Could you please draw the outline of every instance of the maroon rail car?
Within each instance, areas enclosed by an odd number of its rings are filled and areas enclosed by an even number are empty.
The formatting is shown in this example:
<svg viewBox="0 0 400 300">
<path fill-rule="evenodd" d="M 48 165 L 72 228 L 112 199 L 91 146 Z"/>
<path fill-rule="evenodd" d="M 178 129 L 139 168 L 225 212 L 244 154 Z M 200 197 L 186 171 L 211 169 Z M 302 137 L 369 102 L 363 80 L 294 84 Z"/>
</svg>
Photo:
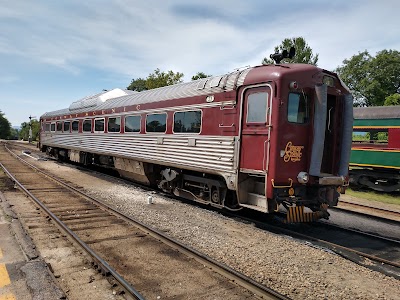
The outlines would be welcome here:
<svg viewBox="0 0 400 300">
<path fill-rule="evenodd" d="M 84 98 L 71 104 L 68 108 L 44 114 L 41 118 L 40 148 L 61 159 L 87 164 L 99 164 L 114 168 L 123 176 L 150 185 L 156 185 L 163 190 L 179 196 L 222 208 L 235 209 L 247 208 L 269 213 L 282 209 L 288 211 L 288 221 L 308 221 L 328 216 L 327 207 L 337 205 L 340 189 L 347 184 L 348 168 L 352 137 L 352 96 L 335 74 L 311 65 L 299 64 L 276 64 L 259 66 L 227 74 L 123 96 L 112 91 Z"/>
</svg>

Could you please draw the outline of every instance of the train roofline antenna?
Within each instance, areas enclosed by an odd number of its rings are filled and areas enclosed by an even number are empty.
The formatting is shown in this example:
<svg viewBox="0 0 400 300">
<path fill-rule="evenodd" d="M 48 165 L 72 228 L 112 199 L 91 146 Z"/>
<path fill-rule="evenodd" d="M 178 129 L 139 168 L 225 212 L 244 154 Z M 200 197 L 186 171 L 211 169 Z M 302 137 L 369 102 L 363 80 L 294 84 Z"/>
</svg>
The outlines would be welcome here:
<svg viewBox="0 0 400 300">
<path fill-rule="evenodd" d="M 277 52 L 273 54 L 270 55 L 270 58 L 274 60 L 275 64 L 279 64 L 280 63 L 282 59 L 287 58 L 292 59 L 295 55 L 295 47 L 292 46 L 289 51 L 289 53 L 286 49 L 282 51 L 282 53 Z"/>
</svg>

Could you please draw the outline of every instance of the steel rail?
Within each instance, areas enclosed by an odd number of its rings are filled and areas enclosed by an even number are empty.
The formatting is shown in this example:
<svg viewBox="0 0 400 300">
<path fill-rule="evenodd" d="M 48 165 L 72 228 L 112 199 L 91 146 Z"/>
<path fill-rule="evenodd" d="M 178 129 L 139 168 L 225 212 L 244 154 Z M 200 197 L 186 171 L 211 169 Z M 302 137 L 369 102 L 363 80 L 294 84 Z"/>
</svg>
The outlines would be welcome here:
<svg viewBox="0 0 400 300">
<path fill-rule="evenodd" d="M 5 167 L 1 162 L 0 166 L 11 179 L 14 183 L 18 185 L 21 190 L 25 193 L 50 216 L 55 223 L 59 226 L 76 242 L 78 243 L 80 247 L 86 251 L 86 253 L 90 255 L 107 273 L 112 275 L 124 289 L 127 292 L 136 299 L 141 300 L 146 299 L 136 290 L 123 278 L 104 260 L 99 256 L 71 230 L 54 214 L 38 199 L 16 179 Z"/>
<path fill-rule="evenodd" d="M 167 245 L 176 249 L 187 256 L 194 259 L 241 286 L 250 291 L 254 294 L 265 299 L 283 299 L 288 300 L 289 298 L 279 293 L 274 290 L 263 285 L 224 264 L 217 261 L 194 249 L 174 239 L 169 237 L 160 231 L 139 221 L 125 215 L 111 207 L 87 194 L 86 194 L 55 177 L 40 169 L 19 157 L 5 146 L 6 149 L 16 158 L 31 168 L 68 189 L 93 202 L 97 205 L 126 221 L 130 222 L 153 237 L 159 240 Z"/>
<path fill-rule="evenodd" d="M 373 219 L 377 221 L 384 222 L 389 224 L 398 225 L 400 224 L 400 221 L 395 220 L 395 219 L 383 217 L 383 216 L 372 214 L 370 214 L 363 212 L 349 209 L 337 207 L 330 207 L 329 210 L 338 212 L 343 213 L 356 215 L 361 217 Z"/>
<path fill-rule="evenodd" d="M 371 259 L 371 260 L 389 265 L 400 268 L 400 263 L 393 262 L 388 260 L 384 259 L 353 249 L 343 246 L 324 240 L 293 231 L 292 230 L 268 224 L 249 218 L 239 216 L 240 219 L 249 222 L 253 223 L 261 228 L 265 228 L 271 231 L 285 234 L 289 236 L 296 237 L 327 245 L 339 249 L 354 253 L 360 256 Z M 399 241 L 387 238 L 383 238 L 379 236 L 377 236 L 359 231 L 353 230 L 359 234 L 364 234 L 368 236 L 372 236 L 380 238 L 387 241 L 392 242 L 399 243 Z M 232 213 L 224 212 L 224 215 L 239 217 Z M 338 226 L 335 226 L 341 229 L 345 229 Z M 331 224 L 324 224 L 325 225 L 331 226 Z"/>
<path fill-rule="evenodd" d="M 400 212 L 388 209 L 378 207 L 370 206 L 368 205 L 351 202 L 346 201 L 344 200 L 340 200 L 340 203 L 345 203 L 343 204 L 348 205 L 362 207 L 367 208 L 373 210 L 381 211 L 383 212 L 387 212 L 395 214 L 400 215 Z"/>
<path fill-rule="evenodd" d="M 368 216 L 385 221 L 397 223 L 400 223 L 398 220 L 394 219 L 395 217 L 400 218 L 400 211 L 396 211 L 382 208 L 375 207 L 367 205 L 349 202 L 341 200 L 339 201 L 344 204 L 344 206 L 354 207 L 355 208 L 364 209 L 377 212 L 375 213 L 377 214 L 372 214 L 365 212 L 357 210 L 349 209 L 345 207 L 331 207 L 330 209 L 352 213 L 365 216 Z M 380 215 L 383 213 L 387 213 L 394 218 L 387 217 Z"/>
</svg>

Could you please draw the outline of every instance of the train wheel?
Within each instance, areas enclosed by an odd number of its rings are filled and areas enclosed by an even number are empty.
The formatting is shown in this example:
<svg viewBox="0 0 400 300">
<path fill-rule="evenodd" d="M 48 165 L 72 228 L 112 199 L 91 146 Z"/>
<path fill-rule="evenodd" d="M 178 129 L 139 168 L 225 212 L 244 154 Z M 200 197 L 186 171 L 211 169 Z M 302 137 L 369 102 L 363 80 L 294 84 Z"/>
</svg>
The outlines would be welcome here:
<svg viewBox="0 0 400 300">
<path fill-rule="evenodd" d="M 221 200 L 220 197 L 220 193 L 218 188 L 213 188 L 211 194 L 211 201 L 216 204 L 220 204 Z"/>
</svg>

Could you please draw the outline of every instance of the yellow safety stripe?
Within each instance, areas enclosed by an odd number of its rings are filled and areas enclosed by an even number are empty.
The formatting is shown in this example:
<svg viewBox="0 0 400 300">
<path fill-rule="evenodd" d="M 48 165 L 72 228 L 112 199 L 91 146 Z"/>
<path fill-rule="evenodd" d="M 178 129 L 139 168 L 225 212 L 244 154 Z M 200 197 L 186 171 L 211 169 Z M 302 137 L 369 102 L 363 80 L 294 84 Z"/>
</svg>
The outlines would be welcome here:
<svg viewBox="0 0 400 300">
<path fill-rule="evenodd" d="M 16 300 L 15 296 L 14 295 L 9 293 L 10 294 L 0 295 L 0 300 Z"/>
<path fill-rule="evenodd" d="M 297 206 L 293 207 L 289 207 L 288 209 L 286 222 L 288 223 L 305 222 L 310 222 L 314 221 L 319 218 L 318 217 L 318 213 L 316 212 L 308 213 L 304 213 L 304 206 Z"/>
<path fill-rule="evenodd" d="M 5 286 L 10 284 L 11 282 L 6 268 L 5 264 L 0 264 L 0 288 L 4 287 Z"/>
<path fill-rule="evenodd" d="M 400 126 L 394 126 L 387 125 L 383 126 L 353 126 L 353 129 L 380 129 L 380 128 L 384 129 L 393 128 L 400 128 Z"/>
<path fill-rule="evenodd" d="M 392 166 L 377 165 L 371 164 L 361 164 L 351 163 L 348 165 L 353 166 L 359 166 L 374 167 L 388 168 L 393 169 L 400 169 L 400 167 Z"/>
<path fill-rule="evenodd" d="M 386 149 L 370 148 L 366 149 L 358 146 L 356 147 L 352 147 L 351 150 L 354 151 L 363 151 L 380 152 L 393 152 L 397 153 L 400 152 L 400 150 L 392 150 Z"/>
</svg>

